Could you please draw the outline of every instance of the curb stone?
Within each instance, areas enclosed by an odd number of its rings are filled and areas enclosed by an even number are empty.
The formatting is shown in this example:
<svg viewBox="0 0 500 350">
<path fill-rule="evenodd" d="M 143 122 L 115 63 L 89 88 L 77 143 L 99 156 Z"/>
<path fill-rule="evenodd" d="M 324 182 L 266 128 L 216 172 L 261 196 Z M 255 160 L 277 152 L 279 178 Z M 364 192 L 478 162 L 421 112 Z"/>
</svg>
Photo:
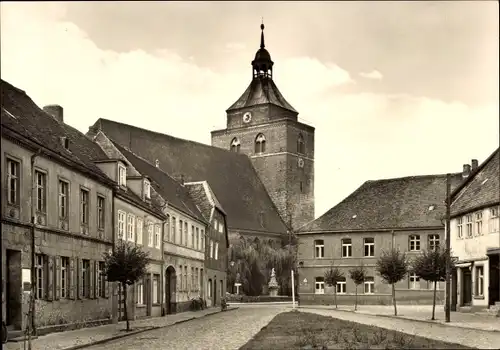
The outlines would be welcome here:
<svg viewBox="0 0 500 350">
<path fill-rule="evenodd" d="M 119 339 L 138 334 L 162 328 L 166 328 L 172 326 L 196 319 L 199 319 L 216 314 L 223 312 L 221 311 L 217 311 L 215 312 L 206 314 L 199 317 L 192 317 L 187 319 L 174 322 L 174 323 L 161 326 L 151 326 L 144 329 L 139 330 L 130 332 L 123 334 L 118 334 L 118 335 L 103 339 L 89 343 L 74 346 L 63 349 L 64 350 L 74 350 L 81 349 L 110 342 Z M 230 309 L 225 310 L 224 312 L 233 311 L 238 309 L 238 306 Z"/>
<path fill-rule="evenodd" d="M 483 329 L 454 324 L 453 322 L 448 323 L 444 323 L 437 320 L 434 321 L 430 320 L 424 320 L 407 317 L 390 315 L 380 314 L 365 313 L 357 311 L 352 310 L 332 309 L 316 308 L 307 306 L 303 306 L 299 308 L 308 309 L 325 310 L 352 313 L 362 315 L 374 316 L 395 319 L 399 319 L 418 322 L 423 323 L 443 326 L 448 327 L 462 328 L 472 330 L 476 330 L 483 331 L 487 332 L 500 333 L 500 330 L 492 329 Z"/>
</svg>

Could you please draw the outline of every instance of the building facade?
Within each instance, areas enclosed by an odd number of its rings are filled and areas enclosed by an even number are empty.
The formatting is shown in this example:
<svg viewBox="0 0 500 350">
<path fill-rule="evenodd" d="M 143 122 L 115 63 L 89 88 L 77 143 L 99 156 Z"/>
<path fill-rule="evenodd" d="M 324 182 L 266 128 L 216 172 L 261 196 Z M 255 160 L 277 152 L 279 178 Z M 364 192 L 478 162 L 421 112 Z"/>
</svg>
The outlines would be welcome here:
<svg viewBox="0 0 500 350">
<path fill-rule="evenodd" d="M 261 44 L 252 63 L 252 81 L 244 93 L 227 111 L 227 129 L 212 131 L 212 145 L 221 148 L 246 155 L 250 158 L 255 169 L 283 220 L 289 228 L 296 229 L 313 220 L 314 212 L 314 128 L 298 121 L 298 113 L 284 98 L 278 89 L 273 79 L 273 62 L 264 42 L 264 25 L 261 25 Z"/>
<path fill-rule="evenodd" d="M 376 272 L 376 262 L 382 252 L 395 248 L 406 253 L 409 259 L 427 249 L 437 248 L 444 243 L 444 202 L 446 187 L 446 175 L 431 175 L 372 181 L 368 181 L 340 203 L 319 218 L 303 227 L 298 234 L 299 287 L 298 287 L 301 303 L 333 303 L 334 289 L 325 284 L 325 272 L 333 266 L 338 267 L 344 274 L 345 279 L 337 287 L 338 303 L 354 303 L 356 285 L 349 277 L 349 270 L 360 265 L 364 265 L 367 276 L 363 284 L 358 287 L 358 298 L 360 303 L 375 304 L 388 304 L 392 301 L 391 286 L 384 283 Z M 433 284 L 419 279 L 416 275 L 410 273 L 405 279 L 396 284 L 397 301 L 403 303 L 432 303 L 433 293 Z M 439 301 L 444 299 L 444 283 L 440 282 L 437 287 Z M 462 178 L 462 174 L 454 174 L 452 186 L 456 187 Z"/>
<path fill-rule="evenodd" d="M 205 295 L 207 301 L 207 305 L 213 306 L 220 305 L 221 299 L 225 297 L 227 285 L 228 252 L 229 244 L 227 225 L 226 214 L 219 201 L 206 181 L 201 182 L 187 183 L 185 184 L 188 189 L 191 196 L 208 223 L 206 230 L 205 261 L 206 281 Z"/>
<path fill-rule="evenodd" d="M 205 235 L 207 223 L 197 207 L 193 202 L 186 188 L 160 169 L 157 164 L 153 165 L 124 147 L 112 141 L 104 132 L 100 131 L 93 138 L 110 157 L 121 159 L 128 164 L 127 169 L 132 178 L 148 182 L 141 188 L 146 188 L 150 191 L 149 200 L 153 203 L 157 203 L 156 207 L 162 214 L 164 218 L 163 232 L 161 242 L 161 250 L 155 251 L 158 265 L 162 262 L 163 267 L 155 272 L 161 274 L 161 289 L 160 302 L 163 315 L 190 310 L 192 298 L 205 297 L 203 287 L 207 285 L 204 267 Z M 135 185 L 137 195 L 141 195 L 140 191 L 141 185 Z M 153 295 L 146 289 L 149 296 Z"/>
<path fill-rule="evenodd" d="M 104 175 L 86 155 L 87 139 L 64 123 L 62 107 L 50 106 L 43 111 L 22 91 L 2 80 L 2 137 L 1 141 L 2 197 L 2 286 L 3 319 L 13 330 L 26 328 L 26 313 L 29 307 L 29 295 L 31 278 L 34 271 L 35 324 L 37 328 L 72 323 L 101 320 L 111 321 L 112 301 L 109 284 L 100 274 L 103 268 L 103 254 L 113 248 L 112 208 L 114 183 Z M 34 262 L 31 256 L 34 231 Z"/>
<path fill-rule="evenodd" d="M 464 309 L 487 309 L 500 310 L 500 232 L 499 227 L 500 193 L 499 178 L 500 170 L 499 163 L 500 153 L 498 149 L 472 172 L 469 178 L 458 188 L 452 194 L 450 231 L 452 252 L 458 259 L 452 285 L 452 299 L 454 306 Z M 478 165 L 473 161 L 473 168 Z"/>
</svg>

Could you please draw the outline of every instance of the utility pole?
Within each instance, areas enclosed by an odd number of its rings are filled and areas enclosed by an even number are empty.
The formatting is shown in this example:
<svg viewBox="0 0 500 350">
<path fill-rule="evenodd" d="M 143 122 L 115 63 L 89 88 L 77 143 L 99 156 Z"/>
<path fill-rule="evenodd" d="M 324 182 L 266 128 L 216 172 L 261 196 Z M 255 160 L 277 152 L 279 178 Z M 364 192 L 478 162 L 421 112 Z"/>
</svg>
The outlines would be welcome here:
<svg viewBox="0 0 500 350">
<path fill-rule="evenodd" d="M 445 321 L 450 323 L 450 309 L 451 305 L 450 298 L 451 293 L 450 289 L 451 285 L 450 281 L 451 277 L 451 260 L 450 227 L 450 212 L 451 200 L 450 196 L 451 184 L 450 174 L 448 172 L 446 179 L 446 230 L 445 234 L 446 246 L 446 252 L 447 256 L 446 261 L 446 285 L 445 289 L 446 293 L 445 298 Z"/>
</svg>

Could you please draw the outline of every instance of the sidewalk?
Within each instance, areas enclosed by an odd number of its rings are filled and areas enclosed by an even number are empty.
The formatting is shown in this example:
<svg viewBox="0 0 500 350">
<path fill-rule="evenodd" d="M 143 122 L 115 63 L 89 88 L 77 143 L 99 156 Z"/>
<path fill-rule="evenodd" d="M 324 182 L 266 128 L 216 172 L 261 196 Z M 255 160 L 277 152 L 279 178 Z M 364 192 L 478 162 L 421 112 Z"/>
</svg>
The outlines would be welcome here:
<svg viewBox="0 0 500 350">
<path fill-rule="evenodd" d="M 335 306 L 311 305 L 304 305 L 299 308 L 324 309 L 348 312 L 394 318 L 399 318 L 434 324 L 436 323 L 451 327 L 456 327 L 470 329 L 474 329 L 493 332 L 500 332 L 500 318 L 491 316 L 478 315 L 471 313 L 451 312 L 449 324 L 445 322 L 445 314 L 443 305 L 436 305 L 435 314 L 436 320 L 432 321 L 432 305 L 397 305 L 398 316 L 394 316 L 394 310 L 393 306 L 385 305 L 358 305 L 358 310 L 354 312 L 354 305 L 339 305 L 338 309 L 335 309 Z"/>
<path fill-rule="evenodd" d="M 220 308 L 216 307 L 198 311 L 190 311 L 163 317 L 159 317 L 143 319 L 130 322 L 132 331 L 126 333 L 126 322 L 122 321 L 117 324 L 111 324 L 102 326 L 85 328 L 72 331 L 53 333 L 40 337 L 32 341 L 32 350 L 75 350 L 136 334 L 151 330 L 165 327 L 203 317 L 221 312 Z M 22 340 L 21 342 L 11 342 L 2 345 L 4 350 L 24 350 L 24 344 Z M 226 312 L 237 309 L 237 307 L 228 307 Z"/>
</svg>

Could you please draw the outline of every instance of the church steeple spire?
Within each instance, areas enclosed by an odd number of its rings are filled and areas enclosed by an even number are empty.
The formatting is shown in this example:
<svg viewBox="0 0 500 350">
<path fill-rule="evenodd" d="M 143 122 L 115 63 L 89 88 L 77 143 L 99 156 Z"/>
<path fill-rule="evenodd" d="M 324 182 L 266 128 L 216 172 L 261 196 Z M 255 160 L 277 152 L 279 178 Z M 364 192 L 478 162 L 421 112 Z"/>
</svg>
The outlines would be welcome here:
<svg viewBox="0 0 500 350">
<path fill-rule="evenodd" d="M 261 30 L 260 48 L 257 52 L 253 61 L 252 60 L 253 76 L 254 79 L 259 78 L 268 78 L 272 79 L 272 68 L 274 63 L 271 59 L 269 52 L 265 49 L 264 32 L 265 27 L 263 21 L 260 26 Z"/>
</svg>

